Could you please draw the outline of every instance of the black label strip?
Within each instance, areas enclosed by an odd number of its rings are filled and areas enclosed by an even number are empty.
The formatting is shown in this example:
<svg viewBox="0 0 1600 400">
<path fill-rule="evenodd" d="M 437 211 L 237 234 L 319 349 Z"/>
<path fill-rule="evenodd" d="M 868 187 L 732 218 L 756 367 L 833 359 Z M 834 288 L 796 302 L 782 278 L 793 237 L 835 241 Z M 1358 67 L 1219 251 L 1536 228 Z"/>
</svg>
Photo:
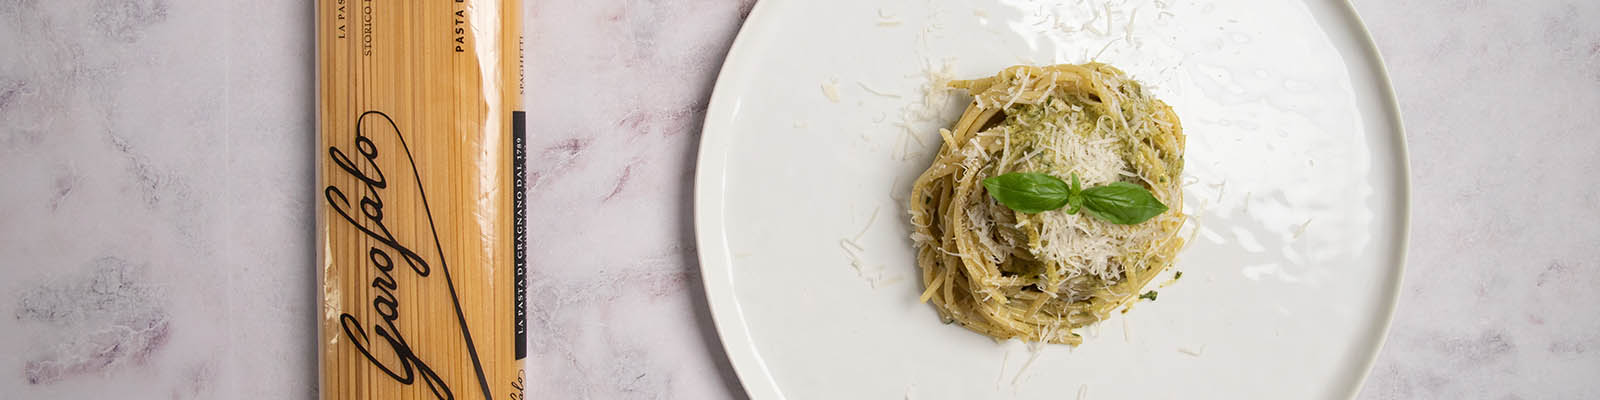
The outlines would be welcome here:
<svg viewBox="0 0 1600 400">
<path fill-rule="evenodd" d="M 525 141 L 526 117 L 524 111 L 514 111 L 512 117 L 512 159 L 513 211 L 514 221 L 513 225 L 514 299 L 514 334 L 516 359 L 520 360 L 526 358 L 526 294 L 527 290 L 526 225 L 526 166 Z"/>
</svg>

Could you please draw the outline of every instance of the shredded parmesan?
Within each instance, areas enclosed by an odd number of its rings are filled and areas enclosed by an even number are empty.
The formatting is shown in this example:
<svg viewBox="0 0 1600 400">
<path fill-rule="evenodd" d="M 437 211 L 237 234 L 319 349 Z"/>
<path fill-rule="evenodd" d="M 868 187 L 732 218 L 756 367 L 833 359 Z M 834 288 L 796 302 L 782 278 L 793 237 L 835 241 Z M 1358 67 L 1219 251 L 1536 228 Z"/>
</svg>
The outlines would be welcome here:
<svg viewBox="0 0 1600 400">
<path fill-rule="evenodd" d="M 857 251 L 865 250 L 862 247 L 846 238 L 841 238 L 839 242 L 840 246 L 853 261 L 860 260 Z"/>
<path fill-rule="evenodd" d="M 1027 346 L 1030 353 L 1029 357 L 1020 367 L 1011 382 L 1013 390 L 1017 389 L 1021 382 L 1024 375 L 1041 355 L 1043 350 L 1043 342 L 1028 342 Z"/>
<path fill-rule="evenodd" d="M 859 251 L 864 251 L 865 249 L 857 241 L 853 240 L 847 238 L 842 240 L 843 243 L 849 247 L 855 249 Z"/>
<path fill-rule="evenodd" d="M 909 104 L 901 108 L 898 122 L 893 124 L 901 129 L 901 139 L 892 157 L 898 161 L 909 160 L 923 153 L 908 149 L 912 141 L 924 148 L 928 146 L 919 133 L 932 131 L 932 125 L 947 123 L 948 118 L 947 114 L 953 97 L 950 92 L 949 84 L 955 77 L 952 63 L 947 60 L 937 67 L 930 62 L 925 63 L 922 75 L 924 82 L 919 89 L 922 96 L 921 101 Z"/>
<path fill-rule="evenodd" d="M 875 207 L 871 215 L 868 220 L 867 224 L 852 239 L 858 241 L 870 230 L 878 215 L 881 210 L 881 206 Z"/>
<path fill-rule="evenodd" d="M 885 97 L 892 98 L 901 98 L 901 96 L 896 94 L 890 93 L 876 89 L 866 84 L 865 82 L 857 81 L 857 84 L 864 90 L 872 94 Z M 881 118 L 874 122 L 878 122 L 882 120 Z"/>
<path fill-rule="evenodd" d="M 1205 346 L 1201 345 L 1197 350 L 1186 347 L 1182 347 L 1178 348 L 1179 352 L 1193 357 L 1197 357 L 1201 356 L 1204 352 Z"/>
<path fill-rule="evenodd" d="M 1107 42 L 1091 59 L 1093 60 L 1097 60 L 1110 48 L 1112 44 L 1116 43 L 1117 39 L 1112 40 Z"/>
<path fill-rule="evenodd" d="M 835 81 L 824 81 L 821 85 L 821 89 L 823 93 L 832 103 L 840 103 L 840 97 L 838 85 Z"/>
<path fill-rule="evenodd" d="M 897 17 L 887 13 L 880 7 L 878 10 L 878 17 L 876 21 L 878 26 L 890 27 L 899 25 L 903 22 Z"/>
<path fill-rule="evenodd" d="M 1105 33 L 1100 31 L 1094 26 L 1096 21 L 1100 18 L 1099 10 L 1091 10 L 1091 14 L 1092 18 L 1088 21 L 1082 24 L 1080 28 L 1081 30 L 1085 30 L 1095 34 L 1096 35 L 1104 35 Z"/>
<path fill-rule="evenodd" d="M 1134 229 L 1128 227 L 1092 222 L 1086 214 L 1070 214 L 1063 212 L 1047 212 L 1035 214 L 1039 221 L 1037 243 L 1030 243 L 1029 250 L 1043 259 L 1056 262 L 1066 267 L 1065 273 L 1069 276 L 1088 275 L 1111 281 L 1123 273 L 1123 265 L 1112 260 L 1123 253 Z M 1128 166 L 1116 150 L 1117 140 L 1092 140 L 1068 131 L 1078 122 L 1070 119 L 1073 114 L 1068 113 L 1056 120 L 1038 121 L 1036 125 L 1050 129 L 1041 135 L 1052 139 L 1037 143 L 1037 153 L 1025 154 L 1014 162 L 1002 161 L 1001 165 L 1015 164 L 1025 171 L 1049 165 L 1071 165 L 1071 173 L 1079 176 L 1085 186 L 1102 185 L 1117 181 Z M 999 246 L 990 246 L 996 254 L 1010 254 L 1010 249 Z M 1011 242 L 1026 243 L 1027 239 L 1017 238 Z M 1001 130 L 1000 134 L 1009 139 L 1009 132 Z M 972 218 L 975 226 L 981 224 L 977 218 Z M 1002 213 L 992 212 L 985 219 Z M 980 233 L 989 231 L 980 227 Z M 980 241 L 987 236 L 979 234 Z M 1004 148 L 1011 147 L 1008 141 Z"/>
<path fill-rule="evenodd" d="M 1112 7 L 1110 2 L 1103 4 L 1106 14 L 1106 28 L 1105 30 L 1106 34 L 1110 34 L 1113 30 L 1112 21 Z"/>
<path fill-rule="evenodd" d="M 1128 321 L 1128 318 L 1124 315 L 1123 317 L 1119 318 L 1122 322 L 1123 332 L 1123 336 L 1126 343 L 1131 343 L 1131 327 Z"/>
<path fill-rule="evenodd" d="M 888 275 L 886 267 L 880 264 L 868 264 L 862 256 L 866 251 L 866 247 L 859 242 L 873 226 L 882 207 L 875 207 L 864 227 L 852 237 L 844 237 L 839 239 L 839 244 L 853 268 L 859 277 L 867 281 L 870 287 L 875 289 L 882 286 L 898 283 L 904 280 L 904 275 Z"/>
<path fill-rule="evenodd" d="M 1000 370 L 995 383 L 996 388 L 1000 387 L 1004 377 L 1006 375 L 1005 371 L 1009 361 L 1009 357 L 1011 353 L 1010 349 L 1007 349 L 1003 354 L 1003 356 Z"/>
<path fill-rule="evenodd" d="M 1307 219 L 1304 223 L 1300 224 L 1293 234 L 1292 239 L 1298 239 L 1302 235 L 1303 235 L 1307 228 L 1311 223 L 1313 219 Z"/>
<path fill-rule="evenodd" d="M 1128 22 L 1125 26 L 1125 31 L 1124 33 L 1125 39 L 1129 44 L 1137 46 L 1134 40 L 1133 33 L 1134 35 L 1136 17 L 1139 10 L 1140 9 L 1136 8 L 1130 12 Z"/>
</svg>

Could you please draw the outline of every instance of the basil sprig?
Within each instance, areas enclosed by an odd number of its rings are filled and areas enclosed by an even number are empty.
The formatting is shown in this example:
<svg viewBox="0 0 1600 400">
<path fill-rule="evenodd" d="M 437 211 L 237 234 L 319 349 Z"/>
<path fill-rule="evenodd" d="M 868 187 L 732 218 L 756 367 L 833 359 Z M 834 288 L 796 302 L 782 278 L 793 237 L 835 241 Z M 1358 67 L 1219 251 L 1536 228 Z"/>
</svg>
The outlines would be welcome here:
<svg viewBox="0 0 1600 400">
<path fill-rule="evenodd" d="M 1117 182 L 1107 185 L 1083 189 L 1077 176 L 1072 174 L 1070 184 L 1051 175 L 1040 173 L 1009 173 L 988 178 L 982 182 L 990 195 L 1002 204 L 1018 212 L 1031 214 L 1054 210 L 1070 205 L 1067 214 L 1075 214 L 1080 211 L 1115 224 L 1131 225 L 1144 222 L 1168 210 L 1167 206 L 1162 203 L 1147 189 L 1128 182 Z"/>
<path fill-rule="evenodd" d="M 1016 211 L 1030 214 L 1058 209 L 1069 203 L 1074 197 L 1072 188 L 1057 178 L 1043 173 L 1010 173 L 985 179 L 982 183 L 991 195 L 1002 204 Z"/>
</svg>

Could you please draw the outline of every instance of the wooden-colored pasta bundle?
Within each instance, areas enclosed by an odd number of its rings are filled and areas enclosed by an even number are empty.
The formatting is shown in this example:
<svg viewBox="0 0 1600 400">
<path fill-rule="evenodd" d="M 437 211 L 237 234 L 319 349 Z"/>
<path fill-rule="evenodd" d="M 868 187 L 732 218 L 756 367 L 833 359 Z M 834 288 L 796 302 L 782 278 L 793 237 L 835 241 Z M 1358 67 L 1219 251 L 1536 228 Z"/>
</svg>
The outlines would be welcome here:
<svg viewBox="0 0 1600 400">
<path fill-rule="evenodd" d="M 320 300 L 319 359 L 321 399 L 522 399 L 526 332 L 522 149 L 523 136 L 520 5 L 518 0 L 416 0 L 381 2 L 366 0 L 320 0 L 316 2 L 318 157 L 317 211 Z"/>
</svg>

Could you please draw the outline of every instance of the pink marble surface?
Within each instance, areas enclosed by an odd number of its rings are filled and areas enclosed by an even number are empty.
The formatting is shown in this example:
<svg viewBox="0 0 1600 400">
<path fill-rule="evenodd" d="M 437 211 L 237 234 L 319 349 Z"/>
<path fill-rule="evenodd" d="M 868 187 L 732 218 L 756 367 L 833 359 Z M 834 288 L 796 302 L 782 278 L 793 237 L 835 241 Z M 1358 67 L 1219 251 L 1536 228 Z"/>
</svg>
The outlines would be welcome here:
<svg viewBox="0 0 1600 400">
<path fill-rule="evenodd" d="M 604 4 L 580 0 L 536 2 L 529 20 L 529 83 L 543 94 L 529 97 L 530 173 L 530 267 L 530 392 L 549 398 L 725 398 L 739 392 L 714 333 L 699 282 L 690 207 L 697 138 L 713 82 L 731 41 L 754 1 L 704 0 L 673 2 L 615 2 Z"/>
<path fill-rule="evenodd" d="M 297 2 L 167 0 L 0 1 L 0 318 L 0 399 L 65 398 L 181 399 L 198 398 L 309 398 L 315 396 L 310 168 L 312 144 L 310 8 Z M 1399 2 L 1356 0 L 1387 59 L 1409 128 L 1414 180 L 1414 232 L 1403 298 L 1390 339 L 1361 398 L 1600 398 L 1600 249 L 1600 184 L 1589 172 L 1599 167 L 1600 69 L 1600 3 L 1580 0 L 1540 1 Z M 532 250 L 530 394 L 551 399 L 714 399 L 742 397 L 710 325 L 697 275 L 689 204 L 696 138 L 716 72 L 752 0 L 622 1 L 529 0 L 530 83 L 543 94 L 530 97 Z"/>
</svg>

